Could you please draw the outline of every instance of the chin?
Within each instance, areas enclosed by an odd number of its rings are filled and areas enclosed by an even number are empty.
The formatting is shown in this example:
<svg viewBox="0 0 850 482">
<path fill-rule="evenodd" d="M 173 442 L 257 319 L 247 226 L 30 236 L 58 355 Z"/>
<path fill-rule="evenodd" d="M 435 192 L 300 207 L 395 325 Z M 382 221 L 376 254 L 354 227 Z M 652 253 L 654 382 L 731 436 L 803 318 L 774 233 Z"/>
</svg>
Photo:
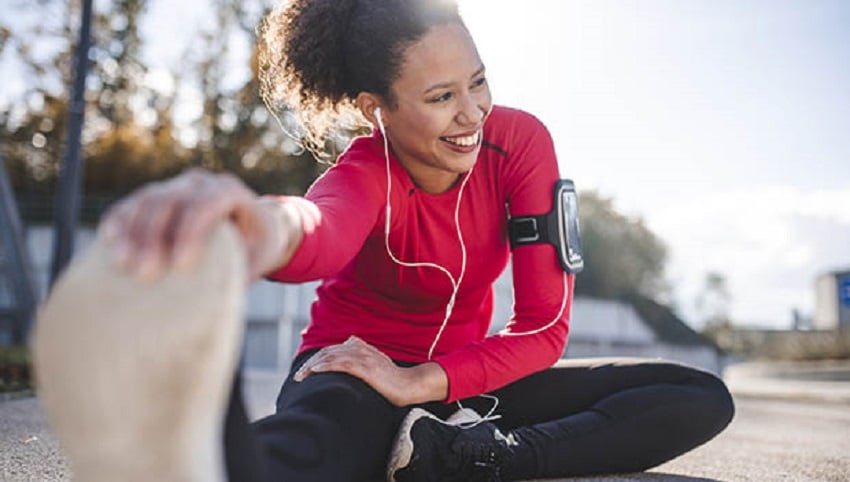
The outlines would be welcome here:
<svg viewBox="0 0 850 482">
<path fill-rule="evenodd" d="M 478 155 L 480 151 L 480 148 L 473 152 L 464 156 L 459 164 L 459 165 L 464 166 L 458 172 L 466 172 L 470 170 L 477 163 L 478 159 Z"/>
<path fill-rule="evenodd" d="M 460 154 L 452 151 L 449 156 L 444 157 L 444 163 L 447 169 L 456 173 L 465 173 L 476 164 L 480 150 L 480 146 L 472 152 Z"/>
</svg>

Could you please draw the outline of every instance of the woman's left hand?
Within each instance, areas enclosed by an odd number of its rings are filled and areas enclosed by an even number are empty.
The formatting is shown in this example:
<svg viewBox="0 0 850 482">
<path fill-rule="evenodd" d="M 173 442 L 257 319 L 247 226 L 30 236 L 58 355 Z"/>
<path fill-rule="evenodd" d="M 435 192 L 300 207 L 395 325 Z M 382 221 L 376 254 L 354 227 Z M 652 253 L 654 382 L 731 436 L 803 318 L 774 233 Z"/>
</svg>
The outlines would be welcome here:
<svg viewBox="0 0 850 482">
<path fill-rule="evenodd" d="M 294 376 L 294 381 L 301 382 L 312 374 L 331 371 L 347 373 L 364 381 L 395 406 L 403 406 L 430 401 L 446 399 L 448 383 L 445 373 L 437 363 L 427 363 L 407 368 L 396 365 L 390 358 L 373 346 L 357 337 L 352 336 L 344 343 L 323 348 L 306 361 Z"/>
</svg>

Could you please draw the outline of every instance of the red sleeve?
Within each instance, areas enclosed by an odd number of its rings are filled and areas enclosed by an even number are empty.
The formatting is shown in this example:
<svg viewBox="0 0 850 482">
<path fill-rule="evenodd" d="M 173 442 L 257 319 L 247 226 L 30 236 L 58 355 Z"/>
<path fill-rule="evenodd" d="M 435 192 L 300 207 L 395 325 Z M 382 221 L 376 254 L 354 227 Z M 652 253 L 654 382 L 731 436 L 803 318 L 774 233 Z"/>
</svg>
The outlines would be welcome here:
<svg viewBox="0 0 850 482">
<path fill-rule="evenodd" d="M 516 248 L 512 254 L 512 263 L 514 298 L 514 313 L 505 330 L 461 350 L 443 355 L 435 359 L 447 373 L 449 381 L 448 402 L 492 391 L 516 380 L 549 367 L 562 355 L 567 340 L 574 275 L 567 275 L 561 270 L 553 245 L 529 245 Z M 504 143 L 507 156 L 501 177 L 511 216 L 549 213 L 552 207 L 554 185 L 559 177 L 558 166 L 551 137 L 543 124 L 528 114 L 512 111 L 514 120 L 509 124 Z"/>
<path fill-rule="evenodd" d="M 385 200 L 386 189 L 375 167 L 365 162 L 347 161 L 333 166 L 311 186 L 304 198 L 294 197 L 282 197 L 283 202 L 292 203 L 298 209 L 302 219 L 303 239 L 292 259 L 286 266 L 267 275 L 270 280 L 295 283 L 320 279 L 337 273 L 350 262 L 360 249 L 368 235 L 381 215 Z"/>
</svg>

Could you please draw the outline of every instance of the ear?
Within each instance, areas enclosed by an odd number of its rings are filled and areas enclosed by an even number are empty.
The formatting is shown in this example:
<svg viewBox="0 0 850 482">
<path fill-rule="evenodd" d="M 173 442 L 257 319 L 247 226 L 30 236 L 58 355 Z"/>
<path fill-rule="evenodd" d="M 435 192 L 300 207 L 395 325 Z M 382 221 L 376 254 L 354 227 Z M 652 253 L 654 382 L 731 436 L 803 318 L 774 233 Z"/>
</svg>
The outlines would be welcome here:
<svg viewBox="0 0 850 482">
<path fill-rule="evenodd" d="M 384 125 L 387 125 L 387 110 L 379 96 L 368 92 L 360 92 L 355 99 L 355 103 L 363 116 L 376 127 L 379 125 L 375 113 L 376 109 L 380 108 Z"/>
</svg>

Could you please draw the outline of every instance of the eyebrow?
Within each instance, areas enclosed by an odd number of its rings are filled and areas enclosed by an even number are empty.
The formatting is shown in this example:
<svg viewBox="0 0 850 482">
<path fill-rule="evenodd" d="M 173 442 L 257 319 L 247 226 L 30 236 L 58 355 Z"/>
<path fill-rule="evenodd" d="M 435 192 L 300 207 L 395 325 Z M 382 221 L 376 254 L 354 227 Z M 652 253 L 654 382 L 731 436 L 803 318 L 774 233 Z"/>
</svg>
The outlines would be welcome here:
<svg viewBox="0 0 850 482">
<path fill-rule="evenodd" d="M 454 82 L 444 82 L 438 83 L 433 85 L 425 90 L 422 94 L 427 94 L 435 90 L 452 87 L 454 84 Z M 485 69 L 484 65 L 482 65 L 471 75 L 470 79 L 476 77 L 483 73 Z"/>
</svg>

